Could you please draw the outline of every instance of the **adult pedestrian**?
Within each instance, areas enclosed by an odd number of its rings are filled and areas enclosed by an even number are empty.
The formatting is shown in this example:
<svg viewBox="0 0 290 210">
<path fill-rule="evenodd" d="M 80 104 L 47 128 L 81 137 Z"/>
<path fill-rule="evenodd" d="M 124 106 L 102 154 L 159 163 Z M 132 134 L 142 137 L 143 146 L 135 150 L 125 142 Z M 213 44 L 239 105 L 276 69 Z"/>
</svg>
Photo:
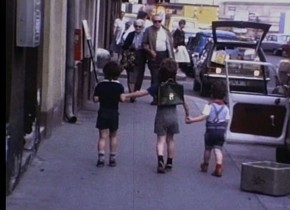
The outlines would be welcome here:
<svg viewBox="0 0 290 210">
<path fill-rule="evenodd" d="M 140 10 L 137 15 L 137 18 L 135 19 L 140 19 L 144 20 L 144 29 L 145 29 L 153 25 L 152 21 L 151 21 L 147 12 Z M 126 29 L 126 31 L 122 37 L 125 40 L 129 33 L 135 30 L 134 25 L 131 25 L 127 31 Z"/>
<path fill-rule="evenodd" d="M 144 20 L 140 19 L 136 19 L 138 20 L 135 20 L 133 25 L 135 29 L 135 30 L 129 33 L 124 43 L 123 48 L 124 52 L 127 50 L 134 50 L 135 54 L 135 58 L 134 65 L 132 69 L 126 69 L 127 71 L 127 76 L 128 88 L 129 92 L 132 92 L 140 89 L 142 86 L 144 76 L 146 59 L 145 52 L 142 45 L 142 40 L 144 25 Z M 131 102 L 135 102 L 135 98 L 131 98 Z"/>
<path fill-rule="evenodd" d="M 143 40 L 143 46 L 147 54 L 148 63 L 148 67 L 150 71 L 151 77 L 151 84 L 157 84 L 158 82 L 158 78 L 160 63 L 166 58 L 174 58 L 173 47 L 173 39 L 172 35 L 168 29 L 164 26 L 161 23 L 163 18 L 159 15 L 154 15 L 152 19 L 153 25 L 149 27 L 144 31 Z M 151 105 L 157 105 L 157 102 L 156 97 L 153 97 L 153 102 L 152 100 Z"/>
<path fill-rule="evenodd" d="M 183 30 L 186 24 L 186 20 L 182 19 L 179 21 L 178 28 L 174 31 L 173 36 L 174 49 L 175 59 L 178 64 L 180 69 L 184 72 L 186 72 L 186 68 L 189 63 L 190 63 L 190 59 L 189 55 L 185 46 L 185 34 L 184 30 Z"/>
<path fill-rule="evenodd" d="M 124 19 L 125 12 L 121 11 L 118 16 L 114 21 L 113 35 L 113 39 L 111 45 L 111 49 L 110 49 L 112 57 L 116 52 L 118 61 L 119 61 L 121 57 L 122 47 L 122 37 L 123 33 L 125 30 L 125 23 L 126 21 Z"/>
</svg>

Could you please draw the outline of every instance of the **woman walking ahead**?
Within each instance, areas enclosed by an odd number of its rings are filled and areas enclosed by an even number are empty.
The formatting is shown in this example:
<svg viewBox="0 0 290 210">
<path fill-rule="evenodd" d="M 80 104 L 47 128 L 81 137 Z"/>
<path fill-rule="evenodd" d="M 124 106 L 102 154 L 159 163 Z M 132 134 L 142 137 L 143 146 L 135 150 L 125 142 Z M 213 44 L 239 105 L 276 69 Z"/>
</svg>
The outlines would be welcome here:
<svg viewBox="0 0 290 210">
<path fill-rule="evenodd" d="M 146 59 L 146 55 L 144 50 L 142 46 L 142 40 L 144 25 L 144 20 L 140 19 L 138 19 L 134 21 L 134 26 L 135 30 L 129 33 L 126 39 L 125 40 L 123 47 L 124 52 L 131 50 L 134 54 L 135 59 L 134 60 L 134 65 L 130 68 L 129 68 L 125 66 L 127 73 L 127 78 L 128 88 L 129 92 L 133 92 L 137 90 L 140 90 L 142 85 L 144 76 Z M 136 100 L 132 97 L 129 101 L 133 102 Z M 121 63 L 122 65 L 122 60 L 125 60 L 123 59 L 122 58 Z"/>
<path fill-rule="evenodd" d="M 175 147 L 174 142 L 174 135 L 179 133 L 178 114 L 176 105 L 162 106 L 157 105 L 157 109 L 155 117 L 154 133 L 156 133 L 157 137 L 156 151 L 157 157 L 157 173 L 164 173 L 172 168 Z M 138 91 L 131 93 L 125 94 L 125 98 L 136 97 L 140 97 L 151 94 L 150 95 L 157 98 L 158 90 L 161 83 L 165 82 L 169 79 L 176 80 L 177 68 L 177 63 L 173 60 L 175 59 L 167 58 L 163 60 L 160 66 L 159 75 L 159 84 L 153 84 L 146 90 L 142 89 Z M 188 105 L 184 101 L 183 106 L 185 111 L 185 115 L 188 116 L 189 114 Z M 164 161 L 164 154 L 165 146 L 167 146 L 167 160 L 165 165 Z"/>
</svg>

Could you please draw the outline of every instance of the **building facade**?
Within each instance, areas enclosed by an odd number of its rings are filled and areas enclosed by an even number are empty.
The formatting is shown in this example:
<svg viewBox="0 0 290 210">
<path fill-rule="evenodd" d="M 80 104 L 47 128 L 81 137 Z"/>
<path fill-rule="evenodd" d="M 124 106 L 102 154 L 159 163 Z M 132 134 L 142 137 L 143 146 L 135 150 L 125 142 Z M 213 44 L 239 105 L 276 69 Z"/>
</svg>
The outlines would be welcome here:
<svg viewBox="0 0 290 210">
<path fill-rule="evenodd" d="M 290 30 L 286 29 L 289 28 L 289 22 L 287 25 L 287 14 L 290 14 L 290 2 L 280 1 L 274 2 L 276 3 L 264 1 L 266 2 L 260 1 L 238 1 L 240 2 L 234 1 L 229 0 L 221 2 L 220 7 L 220 19 L 235 20 L 255 21 L 267 23 L 272 25 L 269 32 L 276 33 L 286 33 Z"/>
<path fill-rule="evenodd" d="M 6 0 L 6 11 L 12 11 L 6 14 L 6 140 L 6 194 L 10 194 L 17 185 L 22 175 L 29 166 L 29 162 L 33 159 L 42 140 L 50 136 L 55 128 L 64 121 L 72 123 L 77 122 L 77 112 L 85 106 L 90 97 L 91 87 L 95 81 L 92 70 L 92 61 L 87 38 L 84 34 L 84 22 L 86 22 L 91 36 L 90 42 L 94 52 L 99 48 L 108 49 L 111 39 L 113 22 L 121 7 L 121 0 L 32 0 Z"/>
</svg>

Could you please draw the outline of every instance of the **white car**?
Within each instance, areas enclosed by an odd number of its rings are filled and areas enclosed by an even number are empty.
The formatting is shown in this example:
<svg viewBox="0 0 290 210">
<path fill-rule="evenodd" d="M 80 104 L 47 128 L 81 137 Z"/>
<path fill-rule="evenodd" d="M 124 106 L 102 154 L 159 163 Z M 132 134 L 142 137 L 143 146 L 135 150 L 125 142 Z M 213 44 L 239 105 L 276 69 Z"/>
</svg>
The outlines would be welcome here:
<svg viewBox="0 0 290 210">
<path fill-rule="evenodd" d="M 290 103 L 289 99 L 290 93 L 290 60 L 281 62 L 278 68 L 267 62 L 262 62 L 235 60 L 226 60 L 226 81 L 228 89 L 228 102 L 230 109 L 231 117 L 226 134 L 226 141 L 229 143 L 241 143 L 246 144 L 269 145 L 276 147 L 276 162 L 290 163 Z M 234 65 L 251 66 L 258 69 L 262 69 L 264 84 L 264 91 L 250 92 L 232 89 L 230 83 L 230 78 L 234 72 L 232 72 L 230 66 Z M 243 75 L 246 77 L 250 75 Z"/>
<path fill-rule="evenodd" d="M 272 52 L 273 55 L 282 55 L 282 45 L 289 43 L 290 43 L 290 35 L 288 34 L 270 34 L 266 36 L 261 45 L 262 49 L 266 52 Z"/>
</svg>

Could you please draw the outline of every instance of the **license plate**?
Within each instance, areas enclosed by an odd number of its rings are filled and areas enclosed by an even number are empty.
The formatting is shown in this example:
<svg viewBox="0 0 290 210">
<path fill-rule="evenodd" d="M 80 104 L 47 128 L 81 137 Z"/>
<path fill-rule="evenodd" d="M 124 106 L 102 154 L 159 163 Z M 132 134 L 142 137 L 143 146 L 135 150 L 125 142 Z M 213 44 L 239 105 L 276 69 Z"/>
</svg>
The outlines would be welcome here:
<svg viewBox="0 0 290 210">
<path fill-rule="evenodd" d="M 246 86 L 246 81 L 236 80 L 230 80 L 230 85 L 233 86 Z"/>
</svg>

